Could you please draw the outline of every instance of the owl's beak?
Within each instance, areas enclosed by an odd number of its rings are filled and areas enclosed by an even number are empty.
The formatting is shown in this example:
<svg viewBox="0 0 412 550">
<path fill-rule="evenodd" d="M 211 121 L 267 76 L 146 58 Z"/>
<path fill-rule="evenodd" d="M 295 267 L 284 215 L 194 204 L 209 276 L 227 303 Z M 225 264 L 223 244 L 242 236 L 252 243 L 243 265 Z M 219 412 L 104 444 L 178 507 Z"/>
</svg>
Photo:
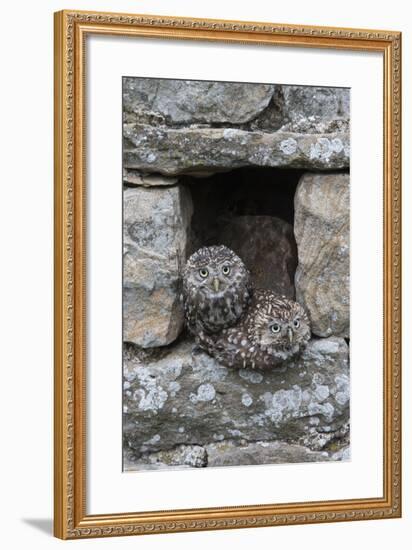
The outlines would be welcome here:
<svg viewBox="0 0 412 550">
<path fill-rule="evenodd" d="M 288 336 L 290 344 L 292 344 L 293 340 L 293 331 L 291 327 L 288 327 Z"/>
<path fill-rule="evenodd" d="M 213 287 L 216 293 L 217 292 L 219 291 L 220 282 L 219 279 L 215 278 L 214 277 L 213 283 Z"/>
</svg>

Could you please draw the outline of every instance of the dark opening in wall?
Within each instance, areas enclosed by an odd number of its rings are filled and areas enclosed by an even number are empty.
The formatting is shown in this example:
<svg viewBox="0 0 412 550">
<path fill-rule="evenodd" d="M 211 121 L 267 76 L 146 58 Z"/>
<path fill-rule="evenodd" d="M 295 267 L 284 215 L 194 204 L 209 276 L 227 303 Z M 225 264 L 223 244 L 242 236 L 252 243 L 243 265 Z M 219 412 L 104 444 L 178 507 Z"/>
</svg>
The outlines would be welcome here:
<svg viewBox="0 0 412 550">
<path fill-rule="evenodd" d="M 297 185 L 304 170 L 300 170 L 247 167 L 213 175 L 206 178 L 184 177 L 180 181 L 190 186 L 194 207 L 193 225 L 199 229 L 206 224 L 211 231 L 213 225 L 221 226 L 227 217 L 244 215 L 275 216 L 293 225 L 294 215 L 294 197 Z"/>
<path fill-rule="evenodd" d="M 247 167 L 202 178 L 184 176 L 180 181 L 190 189 L 194 208 L 191 230 L 191 252 L 203 246 L 224 244 L 236 252 L 243 260 L 251 272 L 256 286 L 264 288 L 270 288 L 291 298 L 295 297 L 294 278 L 297 262 L 297 250 L 293 232 L 294 212 L 294 196 L 300 178 L 304 171 L 300 170 Z"/>
</svg>

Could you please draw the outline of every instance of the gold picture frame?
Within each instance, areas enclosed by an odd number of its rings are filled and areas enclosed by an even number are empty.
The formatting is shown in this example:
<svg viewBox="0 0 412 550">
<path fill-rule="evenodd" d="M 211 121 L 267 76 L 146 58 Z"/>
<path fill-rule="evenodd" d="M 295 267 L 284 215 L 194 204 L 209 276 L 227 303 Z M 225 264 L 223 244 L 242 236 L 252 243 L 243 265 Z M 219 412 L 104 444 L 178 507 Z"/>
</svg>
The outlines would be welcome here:
<svg viewBox="0 0 412 550">
<path fill-rule="evenodd" d="M 389 518 L 396 518 L 401 516 L 401 32 L 304 26 L 267 23 L 76 11 L 60 11 L 55 14 L 55 169 L 55 350 L 54 413 L 55 447 L 54 532 L 57 537 L 65 539 L 221 529 Z M 85 312 L 86 305 L 85 286 L 85 183 L 84 152 L 86 120 L 84 94 L 85 68 L 85 37 L 90 34 L 201 40 L 381 52 L 384 60 L 384 175 L 384 327 L 384 399 L 383 497 L 347 500 L 175 510 L 99 515 L 86 515 L 85 419 L 86 403 L 85 381 L 86 355 Z"/>
</svg>

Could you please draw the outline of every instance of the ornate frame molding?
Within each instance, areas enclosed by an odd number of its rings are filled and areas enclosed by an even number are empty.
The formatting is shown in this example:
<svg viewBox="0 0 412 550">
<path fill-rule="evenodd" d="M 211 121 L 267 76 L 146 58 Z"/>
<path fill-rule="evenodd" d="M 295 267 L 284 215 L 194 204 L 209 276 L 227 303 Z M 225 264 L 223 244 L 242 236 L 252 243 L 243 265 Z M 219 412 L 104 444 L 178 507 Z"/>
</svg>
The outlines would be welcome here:
<svg viewBox="0 0 412 550">
<path fill-rule="evenodd" d="M 65 539 L 152 533 L 222 529 L 401 517 L 401 152 L 401 36 L 400 32 L 286 25 L 280 24 L 124 14 L 63 11 L 55 13 L 55 475 L 55 536 Z M 83 93 L 85 68 L 84 47 L 86 35 L 91 33 L 264 44 L 345 49 L 382 52 L 384 61 L 384 484 L 382 498 L 217 508 L 189 509 L 171 511 L 87 516 L 86 512 L 85 475 L 85 234 L 84 135 L 85 121 Z"/>
</svg>

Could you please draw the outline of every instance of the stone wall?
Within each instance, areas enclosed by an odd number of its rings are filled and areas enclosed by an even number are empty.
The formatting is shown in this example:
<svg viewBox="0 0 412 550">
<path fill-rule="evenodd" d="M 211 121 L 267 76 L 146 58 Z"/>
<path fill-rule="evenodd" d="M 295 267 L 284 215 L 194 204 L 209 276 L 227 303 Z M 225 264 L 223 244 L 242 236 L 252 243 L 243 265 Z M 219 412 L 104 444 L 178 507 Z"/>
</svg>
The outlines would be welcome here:
<svg viewBox="0 0 412 550">
<path fill-rule="evenodd" d="M 348 459 L 349 413 L 349 91 L 345 89 L 125 78 L 123 83 L 124 119 L 123 181 L 124 185 L 124 442 L 125 469 L 207 466 Z M 313 339 L 300 358 L 272 372 L 232 371 L 197 350 L 184 328 L 182 307 L 180 301 L 181 271 L 188 255 L 199 246 L 224 243 L 240 255 L 251 270 L 255 285 L 265 287 L 298 300 L 307 309 L 312 325 Z"/>
</svg>

